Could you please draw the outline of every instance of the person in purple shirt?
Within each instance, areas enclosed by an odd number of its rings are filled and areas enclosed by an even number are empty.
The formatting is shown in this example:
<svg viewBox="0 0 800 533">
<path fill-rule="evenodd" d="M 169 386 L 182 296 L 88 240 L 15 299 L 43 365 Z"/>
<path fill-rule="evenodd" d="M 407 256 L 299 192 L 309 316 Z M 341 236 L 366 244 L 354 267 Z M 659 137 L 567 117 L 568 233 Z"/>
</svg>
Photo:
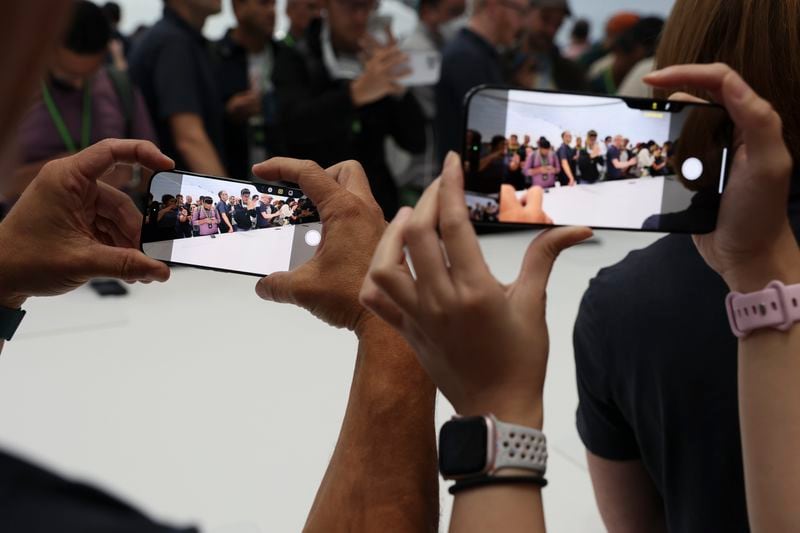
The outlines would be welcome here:
<svg viewBox="0 0 800 533">
<path fill-rule="evenodd" d="M 202 236 L 213 235 L 219 233 L 219 212 L 214 207 L 212 197 L 204 197 L 202 205 L 195 210 L 192 216 L 192 224 L 198 231 L 198 236 Z"/>
<path fill-rule="evenodd" d="M 538 145 L 538 149 L 529 155 L 525 163 L 523 171 L 525 176 L 529 179 L 531 184 L 545 188 L 551 188 L 555 186 L 558 176 L 561 171 L 561 165 L 555 153 L 553 152 L 551 143 L 546 138 L 541 138 Z"/>
<path fill-rule="evenodd" d="M 88 1 L 82 0 L 75 3 L 71 23 L 60 46 L 52 58 L 39 95 L 21 123 L 18 136 L 20 164 L 11 181 L 4 180 L 2 192 L 7 196 L 19 195 L 46 162 L 68 155 L 106 138 L 132 138 L 154 141 L 156 136 L 141 94 L 131 86 L 126 73 L 104 67 L 112 34 L 109 22 L 99 7 Z M 132 173 L 128 170 L 110 175 L 106 181 L 119 188 L 127 187 Z"/>
</svg>

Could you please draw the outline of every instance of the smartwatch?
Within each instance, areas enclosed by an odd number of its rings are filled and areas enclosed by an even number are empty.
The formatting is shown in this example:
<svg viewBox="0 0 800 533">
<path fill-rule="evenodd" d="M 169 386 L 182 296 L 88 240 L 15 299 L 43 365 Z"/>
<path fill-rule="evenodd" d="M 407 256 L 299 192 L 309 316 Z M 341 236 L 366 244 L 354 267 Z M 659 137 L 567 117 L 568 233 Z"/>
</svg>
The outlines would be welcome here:
<svg viewBox="0 0 800 533">
<path fill-rule="evenodd" d="M 759 329 L 772 328 L 782 331 L 788 331 L 795 323 L 800 322 L 800 285 L 793 285 L 787 286 L 778 281 L 773 281 L 762 291 L 746 294 L 731 292 L 726 299 L 726 307 L 731 328 L 735 336 L 742 338 Z"/>
<path fill-rule="evenodd" d="M 498 470 L 511 468 L 526 470 L 538 476 L 544 477 L 547 461 L 546 438 L 540 430 L 502 422 L 490 414 L 485 416 L 462 417 L 456 416 L 446 423 L 441 430 L 439 440 L 439 469 L 444 478 L 450 480 L 461 480 L 484 476 L 493 476 Z"/>
<path fill-rule="evenodd" d="M 10 341 L 14 335 L 23 319 L 26 312 L 20 309 L 11 309 L 0 306 L 0 341 Z"/>
</svg>

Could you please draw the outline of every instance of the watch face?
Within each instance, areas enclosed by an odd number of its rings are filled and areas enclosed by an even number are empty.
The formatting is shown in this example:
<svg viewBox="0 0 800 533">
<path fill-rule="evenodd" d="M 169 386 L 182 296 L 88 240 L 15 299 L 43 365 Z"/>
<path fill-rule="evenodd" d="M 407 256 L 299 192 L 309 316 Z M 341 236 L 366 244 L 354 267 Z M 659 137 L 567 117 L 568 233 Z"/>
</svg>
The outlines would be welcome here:
<svg viewBox="0 0 800 533">
<path fill-rule="evenodd" d="M 487 430 L 486 420 L 481 417 L 468 417 L 451 420 L 441 428 L 439 443 L 439 455 L 440 471 L 444 477 L 457 477 L 482 472 L 486 465 L 487 457 Z"/>
</svg>

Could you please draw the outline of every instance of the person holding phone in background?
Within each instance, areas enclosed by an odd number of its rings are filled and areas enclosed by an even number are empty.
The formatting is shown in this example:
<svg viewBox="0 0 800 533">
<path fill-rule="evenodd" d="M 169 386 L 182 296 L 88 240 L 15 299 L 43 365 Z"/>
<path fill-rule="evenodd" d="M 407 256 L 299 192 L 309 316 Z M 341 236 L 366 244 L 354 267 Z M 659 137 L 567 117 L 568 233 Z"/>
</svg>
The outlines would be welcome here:
<svg viewBox="0 0 800 533">
<path fill-rule="evenodd" d="M 210 197 L 203 197 L 202 205 L 198 207 L 192 217 L 192 222 L 194 226 L 198 227 L 198 236 L 204 236 L 219 234 L 219 216 L 218 212 L 213 205 L 213 199 Z"/>
<path fill-rule="evenodd" d="M 557 178 L 561 170 L 561 165 L 556 154 L 552 150 L 552 145 L 548 140 L 542 137 L 539 141 L 537 150 L 530 155 L 526 161 L 524 167 L 524 173 L 528 178 L 533 186 L 538 186 L 545 189 L 555 187 L 557 182 Z"/>
<path fill-rule="evenodd" d="M 591 236 L 589 228 L 561 228 L 545 231 L 529 246 L 518 281 L 506 287 L 493 278 L 482 257 L 477 238 L 461 201 L 464 191 L 460 157 L 449 155 L 442 177 L 431 186 L 415 209 L 404 208 L 389 226 L 376 251 L 360 301 L 399 331 L 413 347 L 422 365 L 462 417 L 494 415 L 498 420 L 537 432 L 543 425 L 542 396 L 548 356 L 548 339 L 544 304 L 548 276 L 559 251 Z M 731 291 L 761 291 L 770 281 L 779 280 L 800 294 L 800 252 L 785 211 L 794 163 L 783 139 L 782 123 L 777 113 L 730 68 L 722 64 L 676 66 L 649 75 L 645 81 L 660 88 L 689 87 L 706 90 L 727 107 L 742 139 L 721 208 L 718 227 L 712 234 L 695 237 L 695 246 L 709 267 L 720 275 Z M 753 531 L 793 531 L 800 522 L 800 511 L 793 498 L 800 490 L 800 461 L 796 453 L 800 435 L 790 428 L 800 421 L 800 400 L 795 383 L 800 374 L 800 305 L 785 299 L 786 327 L 757 329 L 739 339 L 739 376 L 747 504 Z M 532 476 L 530 470 L 502 469 L 481 483 L 458 482 L 450 528 L 452 532 L 491 531 L 543 532 L 545 528 L 541 496 L 544 475 Z M 414 264 L 414 277 L 405 264 L 405 253 Z M 440 464 L 447 464 L 446 448 Z"/>
</svg>

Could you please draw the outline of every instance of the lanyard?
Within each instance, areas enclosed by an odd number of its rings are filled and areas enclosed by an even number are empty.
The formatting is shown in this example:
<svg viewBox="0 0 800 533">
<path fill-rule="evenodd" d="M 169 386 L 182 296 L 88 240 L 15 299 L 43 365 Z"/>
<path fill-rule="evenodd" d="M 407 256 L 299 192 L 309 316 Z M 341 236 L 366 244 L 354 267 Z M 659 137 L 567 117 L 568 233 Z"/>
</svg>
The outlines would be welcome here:
<svg viewBox="0 0 800 533">
<path fill-rule="evenodd" d="M 49 89 L 46 83 L 42 83 L 42 88 L 44 103 L 62 140 L 67 151 L 73 154 L 79 152 L 60 112 L 53 99 Z M 80 151 L 86 148 L 90 145 L 91 126 L 92 118 L 91 107 L 92 107 L 90 86 L 87 81 L 84 92 L 82 115 L 81 138 L 81 142 Z"/>
</svg>

